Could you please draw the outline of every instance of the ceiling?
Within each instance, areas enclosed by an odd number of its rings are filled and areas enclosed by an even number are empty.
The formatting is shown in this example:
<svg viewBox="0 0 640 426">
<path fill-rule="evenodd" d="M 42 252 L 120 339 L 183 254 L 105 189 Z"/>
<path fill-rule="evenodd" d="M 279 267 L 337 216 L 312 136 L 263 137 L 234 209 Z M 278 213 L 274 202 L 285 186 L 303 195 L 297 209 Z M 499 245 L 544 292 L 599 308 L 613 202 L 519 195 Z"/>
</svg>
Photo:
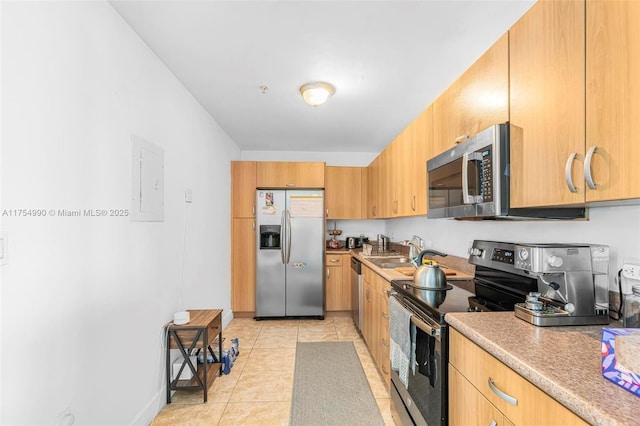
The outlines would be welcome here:
<svg viewBox="0 0 640 426">
<path fill-rule="evenodd" d="M 243 151 L 379 152 L 509 28 L 535 2 L 531 0 L 419 1 L 333 1 L 311 0 L 281 1 L 223 1 L 111 0 L 111 4 L 212 116 Z M 315 108 L 304 104 L 299 92 L 300 86 L 310 81 L 328 81 L 336 87 L 336 93 L 326 104 Z M 269 87 L 264 94 L 260 86 Z"/>
</svg>

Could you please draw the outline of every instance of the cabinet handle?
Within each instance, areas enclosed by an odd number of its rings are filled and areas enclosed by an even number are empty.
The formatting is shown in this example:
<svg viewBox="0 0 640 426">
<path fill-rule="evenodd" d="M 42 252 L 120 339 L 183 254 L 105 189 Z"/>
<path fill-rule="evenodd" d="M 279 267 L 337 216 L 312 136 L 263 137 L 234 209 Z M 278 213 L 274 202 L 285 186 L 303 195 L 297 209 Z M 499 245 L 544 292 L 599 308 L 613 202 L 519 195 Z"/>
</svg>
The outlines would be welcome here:
<svg viewBox="0 0 640 426">
<path fill-rule="evenodd" d="M 390 291 L 388 289 L 384 289 L 382 290 L 384 295 L 388 298 L 390 295 Z"/>
<path fill-rule="evenodd" d="M 394 200 L 393 205 L 394 206 L 393 209 L 393 213 L 396 214 L 398 213 L 398 200 Z"/>
<path fill-rule="evenodd" d="M 517 399 L 505 393 L 496 387 L 491 377 L 489 377 L 488 381 L 488 385 L 491 390 L 502 399 L 511 404 L 515 406 L 517 406 L 517 402 L 518 403 Z"/>
<path fill-rule="evenodd" d="M 383 346 L 388 347 L 389 347 L 389 342 L 385 341 L 385 339 L 383 338 L 381 338 L 381 342 Z"/>
<path fill-rule="evenodd" d="M 470 137 L 469 135 L 465 134 L 464 134 L 457 137 L 456 137 L 454 141 L 456 145 L 461 143 L 469 139 Z"/>
<path fill-rule="evenodd" d="M 330 259 L 330 262 L 335 263 L 339 262 L 339 260 L 337 259 Z"/>
<path fill-rule="evenodd" d="M 329 215 L 329 209 L 326 209 L 326 216 L 328 219 Z"/>
<path fill-rule="evenodd" d="M 590 189 L 597 189 L 597 186 L 593 179 L 592 174 L 591 166 L 592 158 L 594 154 L 597 150 L 597 145 L 590 148 L 585 157 L 584 168 L 584 173 L 587 184 Z"/>
<path fill-rule="evenodd" d="M 252 229 L 255 230 L 256 228 L 256 223 L 254 220 L 252 223 Z"/>
<path fill-rule="evenodd" d="M 256 205 L 252 206 L 252 215 L 255 215 L 255 208 L 256 210 L 255 206 Z"/>
<path fill-rule="evenodd" d="M 497 426 L 497 422 L 496 421 L 492 419 L 489 425 L 490 426 Z"/>
<path fill-rule="evenodd" d="M 385 365 L 381 365 L 381 369 L 386 376 L 387 374 L 388 376 L 389 372 L 385 367 Z"/>
<path fill-rule="evenodd" d="M 370 290 L 369 287 L 366 291 L 366 298 L 367 302 L 371 302 L 370 294 Z"/>
<path fill-rule="evenodd" d="M 389 319 L 389 315 L 384 312 L 382 312 L 381 315 L 384 319 Z"/>
<path fill-rule="evenodd" d="M 416 195 L 412 195 L 411 204 L 411 210 L 415 212 L 416 210 L 416 202 L 415 204 L 416 199 Z"/>
<path fill-rule="evenodd" d="M 375 218 L 376 214 L 376 206 L 373 206 L 372 209 L 372 216 L 374 216 Z"/>
<path fill-rule="evenodd" d="M 286 187 L 296 187 L 296 184 L 294 183 L 288 183 L 287 182 Z"/>
<path fill-rule="evenodd" d="M 328 280 L 330 277 L 330 268 L 327 268 L 326 277 Z"/>
<path fill-rule="evenodd" d="M 573 183 L 571 172 L 572 167 L 571 167 L 573 162 L 576 158 L 578 153 L 574 152 L 569 155 L 569 156 L 566 163 L 565 170 L 565 177 L 566 183 L 571 193 L 577 193 L 577 189 Z M 585 163 L 585 169 L 586 167 L 586 161 Z"/>
</svg>

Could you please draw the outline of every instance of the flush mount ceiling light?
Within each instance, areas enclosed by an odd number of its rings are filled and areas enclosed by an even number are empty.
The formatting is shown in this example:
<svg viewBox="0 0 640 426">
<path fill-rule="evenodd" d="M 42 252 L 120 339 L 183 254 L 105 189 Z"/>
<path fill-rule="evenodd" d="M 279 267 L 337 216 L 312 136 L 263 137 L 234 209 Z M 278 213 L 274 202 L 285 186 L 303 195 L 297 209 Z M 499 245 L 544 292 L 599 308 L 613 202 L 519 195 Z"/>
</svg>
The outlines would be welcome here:
<svg viewBox="0 0 640 426">
<path fill-rule="evenodd" d="M 335 88 L 331 85 L 327 83 L 321 82 L 315 82 L 303 85 L 300 89 L 302 95 L 305 102 L 310 105 L 316 107 L 326 102 L 329 97 L 335 93 Z"/>
</svg>

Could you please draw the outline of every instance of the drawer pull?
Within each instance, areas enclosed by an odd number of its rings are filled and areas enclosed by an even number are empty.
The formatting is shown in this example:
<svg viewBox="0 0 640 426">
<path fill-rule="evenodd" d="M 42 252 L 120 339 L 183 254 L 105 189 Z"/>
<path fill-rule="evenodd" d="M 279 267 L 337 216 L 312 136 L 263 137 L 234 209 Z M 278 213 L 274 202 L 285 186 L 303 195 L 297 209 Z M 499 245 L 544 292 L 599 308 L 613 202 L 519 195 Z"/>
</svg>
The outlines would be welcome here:
<svg viewBox="0 0 640 426">
<path fill-rule="evenodd" d="M 497 422 L 496 421 L 492 419 L 489 425 L 490 426 L 497 426 Z"/>
<path fill-rule="evenodd" d="M 384 319 L 389 319 L 389 315 L 384 312 L 382 312 L 381 315 Z"/>
<path fill-rule="evenodd" d="M 330 262 L 335 263 L 339 262 L 339 259 L 330 259 Z"/>
<path fill-rule="evenodd" d="M 493 382 L 492 378 L 489 377 L 488 381 L 488 385 L 489 387 L 494 393 L 507 402 L 515 406 L 517 406 L 518 401 L 517 400 L 517 399 L 503 392 L 495 386 L 494 382 Z"/>
<path fill-rule="evenodd" d="M 385 366 L 386 365 L 381 365 L 381 369 L 383 373 L 383 374 L 388 375 L 389 373 L 389 372 Z"/>
<path fill-rule="evenodd" d="M 386 347 L 389 347 L 390 344 L 383 338 L 381 340 L 382 345 Z"/>
</svg>

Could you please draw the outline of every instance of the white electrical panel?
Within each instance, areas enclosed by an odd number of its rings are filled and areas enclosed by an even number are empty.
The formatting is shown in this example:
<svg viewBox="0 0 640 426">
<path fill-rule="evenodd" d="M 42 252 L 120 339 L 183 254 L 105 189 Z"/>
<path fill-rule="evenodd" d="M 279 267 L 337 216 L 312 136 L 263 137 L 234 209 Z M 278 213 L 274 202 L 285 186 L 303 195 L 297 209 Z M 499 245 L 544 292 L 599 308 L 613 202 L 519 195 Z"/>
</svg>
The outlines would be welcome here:
<svg viewBox="0 0 640 426">
<path fill-rule="evenodd" d="M 164 221 L 164 151 L 160 146 L 144 140 L 134 135 L 131 135 L 132 149 L 132 210 L 131 221 Z"/>
</svg>

